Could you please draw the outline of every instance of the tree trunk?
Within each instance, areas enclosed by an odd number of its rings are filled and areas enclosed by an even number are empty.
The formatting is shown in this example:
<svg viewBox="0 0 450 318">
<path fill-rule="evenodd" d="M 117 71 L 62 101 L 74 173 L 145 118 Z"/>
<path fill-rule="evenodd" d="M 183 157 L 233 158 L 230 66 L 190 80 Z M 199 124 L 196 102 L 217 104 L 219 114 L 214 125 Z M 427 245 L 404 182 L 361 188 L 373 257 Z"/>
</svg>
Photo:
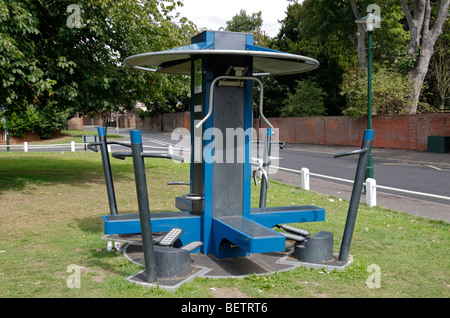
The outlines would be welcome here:
<svg viewBox="0 0 450 318">
<path fill-rule="evenodd" d="M 367 72 L 368 68 L 368 64 L 366 56 L 365 39 L 365 32 L 364 28 L 361 24 L 355 23 L 357 26 L 358 30 L 356 34 L 357 42 L 356 40 L 356 44 L 353 40 L 352 42 L 355 46 L 357 51 L 360 68 L 363 71 Z M 351 6 L 356 20 L 360 18 L 360 14 L 356 3 L 356 0 L 350 0 Z"/>
<path fill-rule="evenodd" d="M 408 77 L 411 81 L 413 85 L 412 101 L 408 108 L 408 113 L 412 115 L 416 113 L 422 87 L 425 76 L 428 71 L 429 64 L 434 51 L 435 43 L 442 32 L 442 28 L 448 13 L 450 0 L 440 0 L 438 11 L 434 21 L 433 27 L 430 30 L 431 14 L 432 9 L 430 0 L 414 0 L 414 12 L 412 14 L 405 0 L 401 0 L 401 4 L 407 21 L 410 33 L 410 40 L 407 46 L 407 53 L 411 55 L 415 54 L 417 49 L 420 49 L 416 62 L 412 69 L 408 72 Z"/>
<path fill-rule="evenodd" d="M 423 45 L 420 52 L 418 59 L 414 68 L 409 71 L 408 75 L 408 79 L 411 81 L 413 90 L 411 103 L 407 110 L 409 114 L 416 114 L 423 83 L 426 75 L 428 71 L 430 61 L 434 51 L 434 43 L 424 43 L 429 41 L 423 41 Z"/>
</svg>

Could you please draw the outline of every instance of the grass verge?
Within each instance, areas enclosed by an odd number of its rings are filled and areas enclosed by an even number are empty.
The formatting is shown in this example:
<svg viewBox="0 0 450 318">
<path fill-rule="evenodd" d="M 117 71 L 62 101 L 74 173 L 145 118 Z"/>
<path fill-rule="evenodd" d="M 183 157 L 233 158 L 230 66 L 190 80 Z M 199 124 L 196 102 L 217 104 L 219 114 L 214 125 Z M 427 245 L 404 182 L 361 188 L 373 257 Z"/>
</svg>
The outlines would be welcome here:
<svg viewBox="0 0 450 318">
<path fill-rule="evenodd" d="M 109 213 L 100 155 L 92 152 L 34 152 L 30 153 L 2 152 L 0 158 L 0 297 L 202 297 L 335 297 L 444 298 L 450 296 L 449 223 L 430 220 L 378 207 L 360 206 L 350 252 L 355 258 L 354 263 L 343 272 L 298 268 L 294 270 L 261 276 L 252 275 L 243 279 L 217 279 L 197 278 L 183 285 L 174 293 L 159 289 L 151 289 L 128 283 L 125 278 L 143 269 L 130 262 L 122 255 L 107 251 L 100 224 L 100 216 Z M 268 206 L 298 205 L 314 204 L 326 209 L 326 221 L 299 225 L 315 234 L 320 230 L 333 232 L 335 253 L 339 248 L 349 202 L 272 181 L 268 193 Z M 166 181 L 189 180 L 189 166 L 167 160 L 147 159 L 146 164 L 151 212 L 175 211 L 174 197 L 186 192 L 185 186 L 166 186 Z M 118 204 L 119 213 L 136 213 L 137 206 L 132 161 L 111 159 Z M 67 279 L 72 274 L 66 270 L 72 263 L 81 267 L 81 288 L 67 288 Z M 375 263 L 380 269 L 380 288 L 368 288 L 366 283 L 370 274 L 368 266 Z M 259 188 L 252 186 L 252 205 L 257 207 Z"/>
</svg>

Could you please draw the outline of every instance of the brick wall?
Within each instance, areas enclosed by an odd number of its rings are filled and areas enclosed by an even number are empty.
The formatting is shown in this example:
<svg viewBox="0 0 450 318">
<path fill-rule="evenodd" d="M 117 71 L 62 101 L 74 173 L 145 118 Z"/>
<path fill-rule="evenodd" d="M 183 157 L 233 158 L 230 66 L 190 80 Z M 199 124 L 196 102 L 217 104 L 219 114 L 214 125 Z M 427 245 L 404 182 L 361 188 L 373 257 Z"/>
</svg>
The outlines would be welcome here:
<svg viewBox="0 0 450 318">
<path fill-rule="evenodd" d="M 344 116 L 326 116 L 324 117 L 302 117 L 268 118 L 275 128 L 279 128 L 279 139 L 288 143 L 300 143 L 326 145 L 361 146 L 363 134 L 367 126 L 366 118 L 356 119 Z M 404 149 L 427 151 L 428 136 L 450 136 L 450 114 L 435 114 L 400 115 L 390 116 L 374 116 L 372 120 L 372 126 L 375 132 L 373 147 L 382 148 Z M 136 128 L 160 131 L 171 131 L 179 127 L 190 129 L 190 112 L 156 115 L 150 118 L 142 119 L 136 116 Z M 253 127 L 257 129 L 260 121 L 256 118 L 253 122 Z M 262 122 L 262 128 L 267 126 Z"/>
<path fill-rule="evenodd" d="M 279 139 L 289 143 L 301 143 L 327 145 L 360 146 L 364 130 L 366 129 L 367 123 L 366 119 L 355 119 L 343 116 L 330 116 L 328 117 L 299 117 L 277 118 L 269 118 L 269 120 L 280 132 Z M 372 120 L 372 126 L 375 132 L 373 147 L 382 148 L 417 150 L 427 151 L 428 136 L 450 136 L 450 114 L 437 114 L 398 115 L 392 116 L 374 116 Z M 259 128 L 259 120 L 254 118 L 254 127 Z M 263 122 L 261 127 L 266 127 Z"/>
<path fill-rule="evenodd" d="M 176 113 L 172 113 L 158 114 L 148 118 L 143 119 L 137 116 L 136 117 L 136 129 L 147 130 L 162 131 L 166 131 L 170 132 L 177 128 L 182 127 L 190 129 L 190 112 L 180 112 Z"/>
</svg>

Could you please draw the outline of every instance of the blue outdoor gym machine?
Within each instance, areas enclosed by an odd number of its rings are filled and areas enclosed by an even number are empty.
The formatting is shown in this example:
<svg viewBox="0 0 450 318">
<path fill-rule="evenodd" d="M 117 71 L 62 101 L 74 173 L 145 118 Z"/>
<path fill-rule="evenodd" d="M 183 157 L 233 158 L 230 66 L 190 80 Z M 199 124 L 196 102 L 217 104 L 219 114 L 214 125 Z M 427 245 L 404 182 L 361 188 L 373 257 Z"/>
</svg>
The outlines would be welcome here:
<svg viewBox="0 0 450 318">
<path fill-rule="evenodd" d="M 169 50 L 135 55 L 124 59 L 124 65 L 139 70 L 160 73 L 191 75 L 191 151 L 189 192 L 175 199 L 175 204 L 182 212 L 150 213 L 143 157 L 178 158 L 160 154 L 146 155 L 142 150 L 142 140 L 140 131 L 131 131 L 131 152 L 111 154 L 117 158 L 133 157 L 140 214 L 121 215 L 116 213 L 101 217 L 105 234 L 119 234 L 142 233 L 147 279 L 150 283 L 156 279 L 155 250 L 154 246 L 159 244 L 152 239 L 152 232 L 169 232 L 174 229 L 181 229 L 176 236 L 188 252 L 200 252 L 206 255 L 212 254 L 215 258 L 243 257 L 253 253 L 263 253 L 285 251 L 285 238 L 291 238 L 301 244 L 311 239 L 309 232 L 286 224 L 293 223 L 325 221 L 325 210 L 312 205 L 272 207 L 265 207 L 265 194 L 268 184 L 268 168 L 270 164 L 270 153 L 271 139 L 274 129 L 263 113 L 263 84 L 258 77 L 266 75 L 283 75 L 305 72 L 318 68 L 319 64 L 315 59 L 254 46 L 252 34 L 216 31 L 206 31 L 192 38 L 190 45 Z M 255 83 L 259 86 L 259 115 L 268 127 L 266 131 L 264 163 L 258 168 L 262 178 L 260 205 L 256 208 L 250 207 L 252 174 L 251 160 L 252 142 L 252 102 L 252 90 Z M 223 137 L 230 128 L 235 134 L 232 139 L 219 144 L 213 133 L 220 132 Z M 273 227 L 279 227 L 290 233 L 274 231 Z M 241 136 L 235 132 L 245 132 Z M 240 142 L 234 142 L 241 137 Z"/>
</svg>

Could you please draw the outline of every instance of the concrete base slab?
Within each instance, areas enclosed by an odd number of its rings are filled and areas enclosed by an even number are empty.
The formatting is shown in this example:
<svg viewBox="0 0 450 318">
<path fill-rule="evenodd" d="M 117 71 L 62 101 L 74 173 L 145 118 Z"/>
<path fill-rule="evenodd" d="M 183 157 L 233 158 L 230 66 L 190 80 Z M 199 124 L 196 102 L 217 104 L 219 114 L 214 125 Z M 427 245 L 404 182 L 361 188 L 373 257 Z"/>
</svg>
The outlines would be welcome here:
<svg viewBox="0 0 450 318">
<path fill-rule="evenodd" d="M 352 263 L 353 263 L 353 256 L 349 255 L 346 262 L 340 261 L 338 259 L 339 254 L 333 254 L 333 259 L 327 261 L 314 263 L 312 262 L 303 262 L 296 259 L 290 255 L 286 257 L 281 262 L 292 264 L 297 266 L 295 267 L 301 266 L 309 268 L 321 269 L 325 269 L 329 271 L 337 270 L 342 271 Z"/>
<path fill-rule="evenodd" d="M 342 271 L 353 262 L 353 257 L 350 255 L 347 262 L 339 262 L 337 253 L 333 255 L 333 259 L 320 263 L 310 263 L 297 260 L 294 256 L 294 241 L 286 240 L 286 249 L 282 252 L 251 254 L 246 257 L 239 257 L 222 259 L 218 259 L 211 255 L 204 255 L 200 253 L 190 254 L 192 262 L 191 267 L 191 273 L 185 277 L 159 278 L 156 283 L 147 283 L 144 269 L 126 279 L 133 283 L 152 288 L 157 287 L 166 289 L 173 292 L 183 284 L 197 277 L 218 278 L 242 278 L 253 274 L 260 275 L 291 270 L 301 266 L 320 269 L 321 268 L 331 271 L 335 269 Z M 109 235 L 102 238 L 106 240 L 118 240 L 128 243 L 123 250 L 125 257 L 132 262 L 144 267 L 144 259 L 142 243 L 139 240 L 139 235 L 135 235 L 128 237 L 113 235 Z"/>
</svg>

